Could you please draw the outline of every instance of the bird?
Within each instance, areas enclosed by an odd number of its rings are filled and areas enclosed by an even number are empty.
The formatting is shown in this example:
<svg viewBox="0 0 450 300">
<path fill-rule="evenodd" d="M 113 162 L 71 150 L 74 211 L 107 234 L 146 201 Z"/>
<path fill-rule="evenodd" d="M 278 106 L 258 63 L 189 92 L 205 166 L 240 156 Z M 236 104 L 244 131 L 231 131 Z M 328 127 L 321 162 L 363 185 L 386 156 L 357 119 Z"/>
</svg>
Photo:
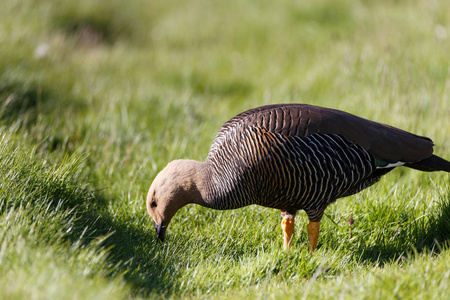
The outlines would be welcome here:
<svg viewBox="0 0 450 300">
<path fill-rule="evenodd" d="M 433 154 L 433 140 L 391 126 L 365 119 L 343 111 L 306 104 L 274 104 L 255 108 L 242 112 L 225 123 L 218 132 L 212 144 L 205 161 L 182 159 L 172 161 L 155 177 L 149 188 L 146 200 L 146 208 L 153 221 L 158 239 L 164 241 L 165 234 L 171 220 L 178 210 L 191 203 L 218 210 L 236 209 L 250 205 L 257 205 L 281 210 L 284 249 L 291 249 L 296 215 L 299 210 L 305 211 L 308 218 L 307 230 L 309 241 L 309 250 L 312 254 L 317 249 L 320 224 L 326 207 L 338 199 L 355 194 L 379 181 L 380 177 L 397 167 L 402 166 L 422 171 L 441 171 L 450 172 L 450 162 Z"/>
</svg>

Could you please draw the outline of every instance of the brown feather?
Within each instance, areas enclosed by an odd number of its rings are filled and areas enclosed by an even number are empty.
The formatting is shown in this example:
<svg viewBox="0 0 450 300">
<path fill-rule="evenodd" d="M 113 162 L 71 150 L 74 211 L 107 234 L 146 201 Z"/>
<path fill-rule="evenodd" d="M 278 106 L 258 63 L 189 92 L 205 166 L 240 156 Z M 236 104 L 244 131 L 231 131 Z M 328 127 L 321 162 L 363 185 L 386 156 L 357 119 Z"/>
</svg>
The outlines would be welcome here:
<svg viewBox="0 0 450 300">
<path fill-rule="evenodd" d="M 378 160 L 389 163 L 401 162 L 415 162 L 426 159 L 432 155 L 434 145 L 431 139 L 413 134 L 400 129 L 372 121 L 338 110 L 303 104 L 280 104 L 260 107 L 243 112 L 226 123 L 221 130 L 240 124 L 244 128 L 248 126 L 259 126 L 271 132 L 292 136 L 306 136 L 316 133 L 339 134 L 351 141 L 360 145 L 370 153 Z"/>
</svg>

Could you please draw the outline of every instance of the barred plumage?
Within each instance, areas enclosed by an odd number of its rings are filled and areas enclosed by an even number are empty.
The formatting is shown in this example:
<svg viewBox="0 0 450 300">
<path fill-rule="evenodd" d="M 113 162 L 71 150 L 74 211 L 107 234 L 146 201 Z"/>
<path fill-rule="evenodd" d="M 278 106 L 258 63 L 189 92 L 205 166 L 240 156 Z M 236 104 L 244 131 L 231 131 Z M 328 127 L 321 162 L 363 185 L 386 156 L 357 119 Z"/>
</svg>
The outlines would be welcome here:
<svg viewBox="0 0 450 300">
<path fill-rule="evenodd" d="M 341 111 L 302 104 L 287 104 L 261 107 L 241 113 L 224 124 L 217 134 L 205 162 L 186 161 L 182 160 L 172 162 L 155 178 L 147 198 L 147 208 L 155 223 L 160 237 L 164 235 L 164 230 L 177 210 L 188 203 L 195 203 L 215 209 L 233 209 L 254 204 L 280 209 L 284 218 L 285 246 L 289 246 L 292 238 L 292 233 L 293 219 L 297 210 L 305 210 L 310 220 L 308 230 L 312 251 L 316 246 L 320 220 L 326 207 L 337 199 L 356 193 L 378 181 L 380 177 L 397 166 L 401 165 L 425 171 L 450 171 L 450 162 L 432 154 L 434 145 L 429 138 L 418 136 L 396 128 L 357 117 Z M 160 212 L 156 206 L 163 206 Z"/>
<path fill-rule="evenodd" d="M 306 210 L 311 219 L 319 220 L 325 207 L 337 198 L 355 193 L 372 184 L 377 180 L 370 177 L 375 169 L 374 159 L 363 148 L 344 139 L 338 135 L 314 134 L 307 137 L 285 136 L 267 131 L 257 127 L 249 127 L 242 132 L 238 133 L 223 140 L 221 146 L 208 156 L 206 163 L 209 167 L 212 183 L 209 198 L 205 200 L 211 208 L 220 209 L 232 209 L 254 204 L 291 211 L 302 209 Z M 233 147 L 236 140 L 243 147 L 239 148 Z"/>
</svg>

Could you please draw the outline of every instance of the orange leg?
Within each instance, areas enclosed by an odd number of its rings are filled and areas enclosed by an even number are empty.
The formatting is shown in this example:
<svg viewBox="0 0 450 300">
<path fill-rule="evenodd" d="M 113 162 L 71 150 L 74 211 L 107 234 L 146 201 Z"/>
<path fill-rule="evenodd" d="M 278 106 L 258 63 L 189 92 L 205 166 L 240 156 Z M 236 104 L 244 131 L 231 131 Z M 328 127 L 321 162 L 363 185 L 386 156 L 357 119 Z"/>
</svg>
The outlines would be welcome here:
<svg viewBox="0 0 450 300">
<path fill-rule="evenodd" d="M 311 220 L 307 226 L 307 231 L 310 243 L 310 245 L 309 249 L 310 253 L 313 253 L 316 249 L 318 242 L 319 230 L 320 226 L 320 222 L 311 222 Z"/>
<path fill-rule="evenodd" d="M 283 216 L 283 219 L 281 225 L 282 228 L 284 233 L 284 249 L 287 250 L 291 249 L 293 236 L 295 224 L 294 223 L 294 217 L 292 216 Z"/>
</svg>

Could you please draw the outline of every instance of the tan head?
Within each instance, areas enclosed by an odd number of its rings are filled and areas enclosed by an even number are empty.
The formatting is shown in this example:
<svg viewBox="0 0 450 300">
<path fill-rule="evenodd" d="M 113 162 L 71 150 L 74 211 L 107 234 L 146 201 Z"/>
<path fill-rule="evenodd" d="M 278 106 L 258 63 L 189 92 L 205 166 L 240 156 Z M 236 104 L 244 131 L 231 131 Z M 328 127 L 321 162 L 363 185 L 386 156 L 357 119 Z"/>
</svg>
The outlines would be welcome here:
<svg viewBox="0 0 450 300">
<path fill-rule="evenodd" d="M 150 187 L 147 197 L 146 204 L 147 210 L 154 223 L 158 238 L 163 241 L 166 230 L 172 218 L 180 208 L 190 203 L 195 203 L 203 205 L 205 203 L 203 199 L 204 195 L 203 187 L 204 177 L 205 177 L 203 163 L 191 160 L 175 160 L 168 164 L 156 177 Z"/>
</svg>

